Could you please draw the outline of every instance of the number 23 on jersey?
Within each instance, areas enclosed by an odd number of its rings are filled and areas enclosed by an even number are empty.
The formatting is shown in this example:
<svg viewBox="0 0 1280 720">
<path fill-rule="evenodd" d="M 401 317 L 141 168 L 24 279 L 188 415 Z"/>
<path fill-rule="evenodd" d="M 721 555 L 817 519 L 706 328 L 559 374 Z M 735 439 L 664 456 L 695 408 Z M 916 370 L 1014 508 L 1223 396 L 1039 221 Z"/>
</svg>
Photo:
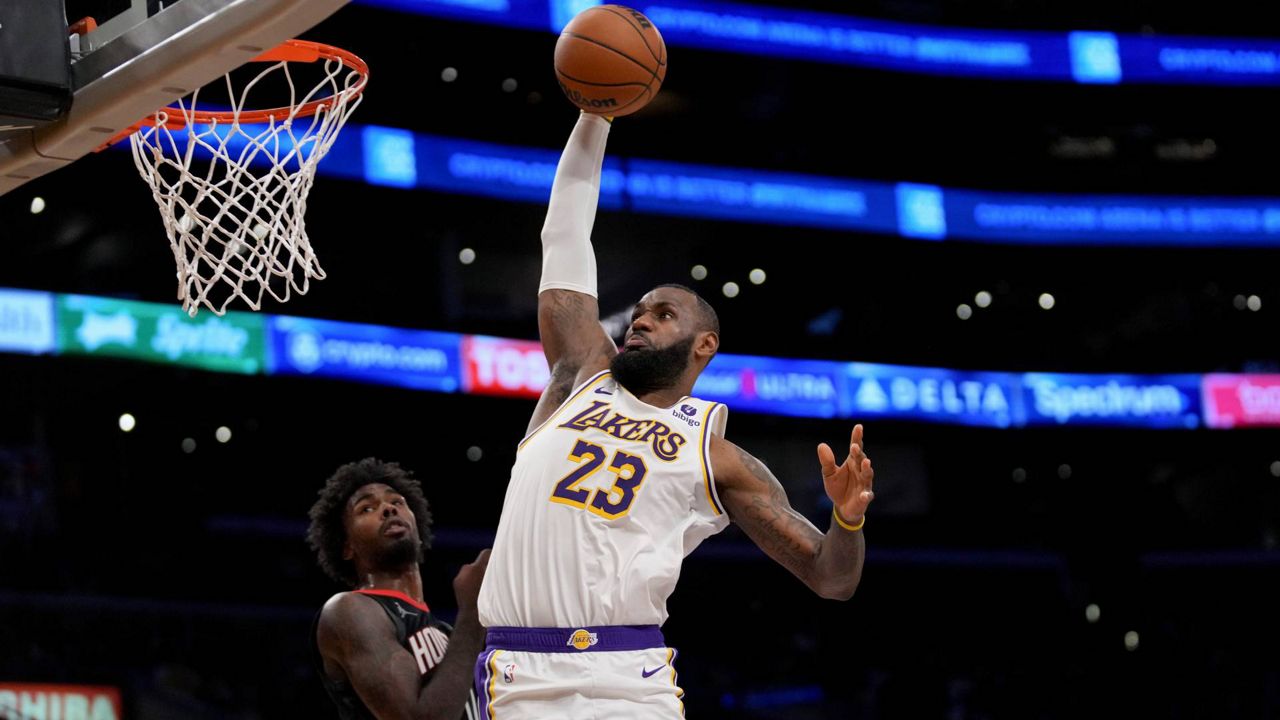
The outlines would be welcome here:
<svg viewBox="0 0 1280 720">
<path fill-rule="evenodd" d="M 578 487 L 606 465 L 607 451 L 601 446 L 579 439 L 567 459 L 579 465 L 557 483 L 549 499 L 554 502 L 584 509 L 607 519 L 615 519 L 627 513 L 641 488 L 647 469 L 642 458 L 619 450 L 614 453 L 607 466 L 608 471 L 616 475 L 612 487 L 591 490 Z"/>
</svg>

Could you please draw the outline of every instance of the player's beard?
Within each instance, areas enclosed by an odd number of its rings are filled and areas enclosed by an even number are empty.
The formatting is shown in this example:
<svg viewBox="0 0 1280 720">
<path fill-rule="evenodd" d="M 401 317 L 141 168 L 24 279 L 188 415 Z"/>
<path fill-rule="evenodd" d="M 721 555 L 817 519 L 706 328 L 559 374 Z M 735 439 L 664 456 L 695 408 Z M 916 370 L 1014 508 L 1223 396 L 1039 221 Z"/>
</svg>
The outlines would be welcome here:
<svg viewBox="0 0 1280 720">
<path fill-rule="evenodd" d="M 423 559 L 422 544 L 414 537 L 405 536 L 397 539 L 393 542 L 380 548 L 378 555 L 378 565 L 385 569 L 394 569 L 420 563 Z"/>
<path fill-rule="evenodd" d="M 629 350 L 619 353 L 612 359 L 610 369 L 615 379 L 632 394 L 638 395 L 671 387 L 677 383 L 689 366 L 692 347 L 697 336 L 691 335 L 685 339 L 678 341 L 665 348 Z"/>
</svg>

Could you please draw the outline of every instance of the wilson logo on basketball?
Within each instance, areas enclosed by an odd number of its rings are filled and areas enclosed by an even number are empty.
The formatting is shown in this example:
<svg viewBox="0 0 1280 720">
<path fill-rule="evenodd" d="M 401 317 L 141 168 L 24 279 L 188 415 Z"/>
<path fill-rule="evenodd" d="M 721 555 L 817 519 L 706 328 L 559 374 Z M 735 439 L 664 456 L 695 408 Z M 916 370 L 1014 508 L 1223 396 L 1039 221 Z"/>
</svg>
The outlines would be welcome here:
<svg viewBox="0 0 1280 720">
<path fill-rule="evenodd" d="M 640 26 L 645 29 L 649 29 L 653 27 L 648 18 L 638 11 L 631 8 L 624 8 Z"/>
<path fill-rule="evenodd" d="M 568 640 L 567 645 L 579 650 L 585 650 L 598 643 L 598 637 L 596 633 L 589 632 L 584 629 L 579 629 L 574 632 Z"/>
<path fill-rule="evenodd" d="M 553 63 L 561 88 L 573 104 L 586 112 L 614 117 L 632 114 L 647 105 L 659 92 L 667 71 L 666 48 L 657 27 L 639 11 L 619 5 L 597 5 L 584 9 L 565 25 L 556 44 Z"/>
<path fill-rule="evenodd" d="M 586 97 L 578 90 L 567 86 L 561 81 L 560 86 L 565 94 L 571 99 L 571 101 L 580 107 L 591 107 L 595 108 L 616 107 L 618 103 L 615 98 L 607 98 L 599 99 Z"/>
</svg>

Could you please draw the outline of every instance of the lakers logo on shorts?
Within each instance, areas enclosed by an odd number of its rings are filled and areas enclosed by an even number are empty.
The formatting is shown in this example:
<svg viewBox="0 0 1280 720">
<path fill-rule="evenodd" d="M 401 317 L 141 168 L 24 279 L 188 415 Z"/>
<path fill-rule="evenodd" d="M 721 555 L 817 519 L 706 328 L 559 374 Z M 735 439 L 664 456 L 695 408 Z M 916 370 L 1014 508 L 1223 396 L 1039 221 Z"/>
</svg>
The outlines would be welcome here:
<svg viewBox="0 0 1280 720">
<path fill-rule="evenodd" d="M 568 640 L 567 645 L 571 646 L 578 650 L 585 650 L 598 643 L 598 637 L 596 633 L 589 632 L 584 629 L 579 629 L 574 632 Z"/>
</svg>

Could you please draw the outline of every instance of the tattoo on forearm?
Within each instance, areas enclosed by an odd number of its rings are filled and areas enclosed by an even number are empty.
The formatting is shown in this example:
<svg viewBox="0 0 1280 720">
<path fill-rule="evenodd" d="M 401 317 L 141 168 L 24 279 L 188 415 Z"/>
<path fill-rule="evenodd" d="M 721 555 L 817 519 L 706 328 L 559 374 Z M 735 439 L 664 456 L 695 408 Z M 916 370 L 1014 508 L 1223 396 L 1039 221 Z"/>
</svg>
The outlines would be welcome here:
<svg viewBox="0 0 1280 720">
<path fill-rule="evenodd" d="M 733 519 L 746 529 L 753 530 L 752 537 L 768 553 L 793 572 L 804 570 L 812 566 L 820 553 L 822 537 L 805 518 L 792 509 L 781 484 L 766 467 L 750 454 L 735 446 L 740 459 L 749 472 L 768 487 L 768 495 L 754 494 L 749 504 L 741 508 L 741 516 Z"/>
<path fill-rule="evenodd" d="M 544 344 L 554 347 L 557 355 L 576 346 L 589 355 L 598 351 L 606 356 L 616 351 L 616 346 L 600 326 L 598 304 L 595 298 L 578 292 L 559 290 L 551 290 L 539 295 L 542 337 Z"/>
<path fill-rule="evenodd" d="M 581 293 L 567 291 L 550 291 L 546 299 L 551 315 L 551 319 L 555 327 L 562 330 L 571 330 L 576 322 L 580 322 L 584 315 L 591 312 L 588 306 L 588 296 Z"/>
<path fill-rule="evenodd" d="M 545 396 L 550 407 L 555 408 L 562 404 L 568 397 L 573 388 L 578 368 L 570 367 L 567 363 L 559 362 L 552 370 Z"/>
</svg>

